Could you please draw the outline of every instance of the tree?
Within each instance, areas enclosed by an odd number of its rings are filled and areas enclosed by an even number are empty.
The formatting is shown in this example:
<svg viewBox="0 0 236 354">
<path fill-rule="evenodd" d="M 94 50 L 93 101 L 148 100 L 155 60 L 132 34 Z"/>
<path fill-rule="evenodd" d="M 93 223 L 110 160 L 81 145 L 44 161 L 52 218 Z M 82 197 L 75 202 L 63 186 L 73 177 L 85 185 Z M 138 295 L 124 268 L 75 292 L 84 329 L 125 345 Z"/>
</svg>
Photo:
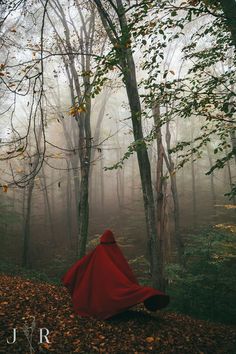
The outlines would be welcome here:
<svg viewBox="0 0 236 354">
<path fill-rule="evenodd" d="M 75 3 L 77 12 L 81 21 L 80 35 L 75 25 L 73 19 L 70 18 L 71 31 L 63 7 L 59 1 L 55 0 L 54 3 L 53 10 L 60 21 L 64 29 L 64 39 L 60 34 L 53 21 L 49 18 L 57 37 L 57 45 L 61 52 L 68 53 L 66 57 L 62 56 L 70 87 L 71 105 L 70 113 L 76 120 L 78 132 L 78 141 L 77 141 L 80 164 L 80 177 L 78 189 L 78 233 L 77 256 L 82 257 L 85 253 L 88 233 L 89 215 L 89 182 L 92 142 L 91 128 L 90 124 L 91 116 L 91 98 L 92 80 L 91 53 L 94 45 L 95 33 L 95 13 L 94 6 L 90 5 L 88 9 L 88 15 L 86 19 L 83 14 L 79 2 Z M 78 55 L 73 54 L 76 50 L 71 42 L 74 35 L 81 50 L 79 57 L 81 67 L 80 74 L 77 67 L 78 63 L 77 59 Z"/>
<path fill-rule="evenodd" d="M 113 47 L 112 52 L 113 58 L 108 65 L 115 65 L 120 69 L 126 89 L 129 104 L 130 108 L 134 139 L 133 151 L 136 151 L 137 155 L 143 195 L 145 213 L 148 239 L 148 248 L 150 260 L 152 279 L 153 285 L 162 288 L 163 284 L 161 277 L 163 273 L 163 265 L 161 261 L 160 247 L 158 247 L 158 242 L 156 224 L 155 209 L 152 185 L 150 164 L 146 144 L 144 140 L 142 125 L 142 112 L 137 82 L 135 65 L 131 48 L 131 29 L 127 21 L 126 15 L 127 9 L 125 8 L 122 0 L 102 2 L 98 0 L 91 1 L 96 4 L 101 20 L 106 31 L 111 44 Z M 109 8 L 113 10 L 110 15 Z"/>
</svg>

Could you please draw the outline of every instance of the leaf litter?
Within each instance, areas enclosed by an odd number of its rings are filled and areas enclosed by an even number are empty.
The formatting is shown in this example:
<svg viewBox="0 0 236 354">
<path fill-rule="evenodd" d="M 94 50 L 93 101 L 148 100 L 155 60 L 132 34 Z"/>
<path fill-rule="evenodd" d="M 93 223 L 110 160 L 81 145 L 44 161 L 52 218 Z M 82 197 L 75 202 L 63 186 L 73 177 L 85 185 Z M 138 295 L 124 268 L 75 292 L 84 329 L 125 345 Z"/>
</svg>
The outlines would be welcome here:
<svg viewBox="0 0 236 354">
<path fill-rule="evenodd" d="M 17 276 L 11 276 L 0 273 L 0 353 L 9 354 L 47 353 L 51 352 L 59 354 L 80 353 L 88 354 L 101 353 L 110 354 L 114 353 L 121 354 L 141 354 L 146 353 L 169 354 L 236 354 L 236 326 L 232 326 L 195 319 L 186 315 L 165 311 L 154 313 L 147 312 L 143 305 L 139 305 L 106 321 L 101 321 L 91 318 L 82 318 L 74 314 L 69 293 L 66 288 L 44 282 L 34 281 Z M 49 332 L 48 338 L 50 343 L 45 342 L 39 345 L 39 328 L 47 328 Z M 13 344 L 6 344 L 7 337 L 11 341 L 13 337 L 13 328 L 17 328 L 17 341 Z M 26 325 L 30 330 L 34 324 L 30 346 L 26 336 Z"/>
</svg>

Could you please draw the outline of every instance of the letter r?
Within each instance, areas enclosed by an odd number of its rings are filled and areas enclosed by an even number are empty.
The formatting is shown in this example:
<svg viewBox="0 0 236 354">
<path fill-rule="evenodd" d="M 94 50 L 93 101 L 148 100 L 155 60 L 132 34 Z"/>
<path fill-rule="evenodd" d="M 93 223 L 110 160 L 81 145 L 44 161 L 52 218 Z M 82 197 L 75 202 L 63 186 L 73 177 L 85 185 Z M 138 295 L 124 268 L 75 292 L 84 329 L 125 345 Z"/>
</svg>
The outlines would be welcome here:
<svg viewBox="0 0 236 354">
<path fill-rule="evenodd" d="M 44 342 L 50 343 L 50 342 L 47 337 L 49 334 L 49 330 L 46 328 L 42 328 L 38 329 L 40 330 L 40 339 L 39 343 L 42 344 Z M 44 329 L 46 331 L 47 332 L 43 334 Z M 44 337 L 44 341 L 43 339 Z"/>
</svg>

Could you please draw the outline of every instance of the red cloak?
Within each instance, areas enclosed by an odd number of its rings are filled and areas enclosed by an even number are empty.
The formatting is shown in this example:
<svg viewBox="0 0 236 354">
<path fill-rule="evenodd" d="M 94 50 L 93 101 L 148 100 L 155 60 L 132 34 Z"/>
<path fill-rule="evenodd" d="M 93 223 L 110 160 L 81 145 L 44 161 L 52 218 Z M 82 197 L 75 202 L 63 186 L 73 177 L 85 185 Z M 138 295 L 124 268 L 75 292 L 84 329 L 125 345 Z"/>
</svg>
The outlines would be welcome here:
<svg viewBox="0 0 236 354">
<path fill-rule="evenodd" d="M 137 281 L 129 265 L 115 241 L 113 234 L 110 230 L 106 230 L 100 239 L 100 244 L 92 251 L 74 264 L 67 272 L 62 279 L 63 284 L 67 287 L 70 292 L 75 312 L 82 316 L 89 316 L 103 320 L 111 317 L 139 303 L 143 302 L 147 309 L 153 311 L 165 307 L 169 302 L 169 297 L 160 291 L 149 287 L 140 286 Z"/>
</svg>

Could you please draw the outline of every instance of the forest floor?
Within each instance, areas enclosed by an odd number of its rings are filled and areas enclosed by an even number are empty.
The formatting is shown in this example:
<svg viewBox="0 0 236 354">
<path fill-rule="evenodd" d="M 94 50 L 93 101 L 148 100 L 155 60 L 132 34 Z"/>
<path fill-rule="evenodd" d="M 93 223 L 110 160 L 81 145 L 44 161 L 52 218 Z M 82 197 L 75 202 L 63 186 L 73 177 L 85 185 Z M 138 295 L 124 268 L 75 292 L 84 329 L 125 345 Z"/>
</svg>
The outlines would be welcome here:
<svg viewBox="0 0 236 354">
<path fill-rule="evenodd" d="M 59 354 L 76 353 L 84 353 L 89 354 L 98 353 L 137 354 L 146 353 L 171 354 L 236 354 L 236 327 L 223 325 L 195 319 L 185 315 L 167 312 L 149 313 L 140 305 L 110 320 L 102 321 L 91 319 L 80 318 L 73 313 L 70 296 L 65 288 L 43 282 L 34 281 L 19 277 L 0 274 L 0 297 L 1 301 L 0 312 L 0 353 L 9 354 L 47 353 L 52 352 Z M 50 343 L 39 344 L 39 328 L 46 328 L 50 331 L 48 337 Z M 15 344 L 7 344 L 6 339 L 13 341 L 13 328 L 17 328 L 17 335 Z M 28 332 L 25 327 L 35 326 L 31 340 L 29 327 Z"/>
</svg>

